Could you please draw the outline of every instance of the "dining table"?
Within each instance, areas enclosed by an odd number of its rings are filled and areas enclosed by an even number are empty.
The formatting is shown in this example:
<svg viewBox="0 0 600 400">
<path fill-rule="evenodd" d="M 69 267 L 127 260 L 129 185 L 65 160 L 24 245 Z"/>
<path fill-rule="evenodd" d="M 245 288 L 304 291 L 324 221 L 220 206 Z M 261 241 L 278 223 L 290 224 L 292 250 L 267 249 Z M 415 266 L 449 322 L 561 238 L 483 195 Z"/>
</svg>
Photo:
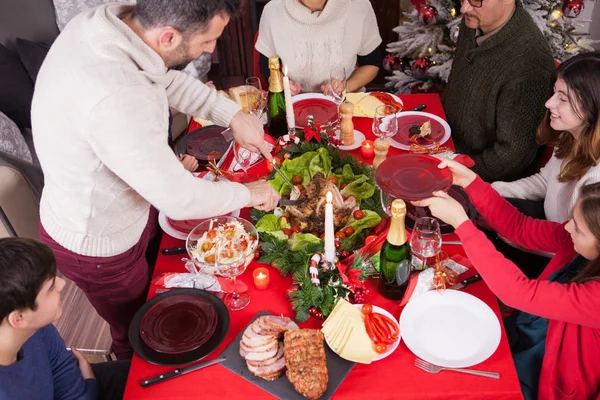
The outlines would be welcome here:
<svg viewBox="0 0 600 400">
<path fill-rule="evenodd" d="M 386 358 L 369 364 L 356 364 L 334 394 L 333 399 L 498 399 L 507 400 L 523 398 L 506 334 L 501 322 L 501 315 L 497 299 L 483 280 L 467 285 L 463 291 L 476 297 L 489 306 L 500 320 L 501 338 L 498 349 L 487 359 L 472 368 L 500 373 L 500 380 L 448 371 L 432 374 L 415 367 L 415 357 L 402 340 L 396 350 Z M 272 399 L 274 396 L 222 366 L 217 364 L 147 388 L 142 388 L 140 381 L 174 369 L 174 367 L 153 365 L 134 355 L 131 365 L 124 396 L 124 400 L 151 399 Z M 295 318 L 287 293 L 293 284 L 292 277 L 282 275 L 277 268 L 254 260 L 238 279 L 247 285 L 251 301 L 247 307 L 238 311 L 229 311 L 230 326 L 224 341 L 203 360 L 215 359 L 260 311 Z M 425 111 L 445 119 L 445 114 L 438 94 L 409 94 L 399 96 L 406 110 L 425 104 Z M 365 282 L 370 291 L 364 302 L 378 306 L 388 311 L 398 320 L 402 311 L 399 301 L 386 299 L 378 292 L 378 279 L 370 278 Z M 153 273 L 154 277 L 173 272 L 186 272 L 181 255 L 166 255 L 159 253 Z M 267 290 L 257 290 L 253 283 L 253 270 L 263 267 L 269 270 L 270 284 Z M 372 131 L 372 119 L 364 117 L 353 117 L 354 128 L 364 134 L 367 139 L 374 140 L 375 136 Z M 443 250 L 451 256 L 455 255 L 461 258 L 467 267 L 471 267 L 459 242 L 443 245 Z M 185 242 L 163 234 L 160 249 L 185 246 Z M 312 317 L 307 321 L 299 324 L 301 328 L 320 328 L 324 321 Z M 359 160 L 370 164 L 373 159 L 363 158 L 359 148 L 348 152 Z M 148 299 L 155 297 L 162 287 L 150 284 Z M 388 155 L 400 154 L 406 151 L 390 147 Z M 188 131 L 199 128 L 192 118 Z M 249 219 L 249 210 L 243 209 L 240 216 Z M 444 237 L 444 241 L 458 239 L 452 234 Z M 444 144 L 453 148 L 452 139 Z"/>
</svg>

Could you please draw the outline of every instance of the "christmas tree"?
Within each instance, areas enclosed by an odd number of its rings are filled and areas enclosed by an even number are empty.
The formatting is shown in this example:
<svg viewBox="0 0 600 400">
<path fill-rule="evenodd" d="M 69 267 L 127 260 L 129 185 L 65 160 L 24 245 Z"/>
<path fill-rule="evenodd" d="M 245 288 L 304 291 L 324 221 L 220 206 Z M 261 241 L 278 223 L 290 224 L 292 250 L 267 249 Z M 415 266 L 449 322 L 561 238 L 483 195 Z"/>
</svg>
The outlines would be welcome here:
<svg viewBox="0 0 600 400">
<path fill-rule="evenodd" d="M 393 74 L 387 78 L 389 88 L 398 93 L 437 91 L 443 89 L 450 73 L 454 52 L 460 31 L 460 1 L 448 0 L 430 0 L 425 4 L 421 5 L 406 16 L 410 19 L 393 30 L 399 35 L 399 40 L 388 45 L 386 50 L 390 53 L 384 60 L 384 68 Z M 585 34 L 576 32 L 583 22 L 576 19 L 583 8 L 583 0 L 522 0 L 523 5 L 548 40 L 555 59 L 561 62 L 582 51 L 592 51 L 592 41 L 585 39 Z"/>
</svg>

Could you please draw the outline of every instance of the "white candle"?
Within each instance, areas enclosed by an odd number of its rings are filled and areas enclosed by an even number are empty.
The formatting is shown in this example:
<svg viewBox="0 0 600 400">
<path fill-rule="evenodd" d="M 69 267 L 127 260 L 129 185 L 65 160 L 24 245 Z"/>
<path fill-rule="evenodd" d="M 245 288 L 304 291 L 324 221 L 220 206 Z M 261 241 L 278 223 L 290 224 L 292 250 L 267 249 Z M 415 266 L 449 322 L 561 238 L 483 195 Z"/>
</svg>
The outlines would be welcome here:
<svg viewBox="0 0 600 400">
<path fill-rule="evenodd" d="M 287 75 L 287 66 L 284 64 L 283 69 L 284 76 L 283 79 L 284 92 L 286 109 L 286 118 L 288 126 L 288 129 L 294 129 L 295 125 L 295 119 L 293 106 L 291 96 L 291 91 L 290 87 L 289 78 Z"/>
<path fill-rule="evenodd" d="M 329 191 L 326 196 L 325 215 L 325 242 L 324 246 L 325 254 L 325 258 L 327 262 L 335 262 L 335 253 L 334 230 L 333 212 L 332 199 L 332 195 Z"/>
</svg>

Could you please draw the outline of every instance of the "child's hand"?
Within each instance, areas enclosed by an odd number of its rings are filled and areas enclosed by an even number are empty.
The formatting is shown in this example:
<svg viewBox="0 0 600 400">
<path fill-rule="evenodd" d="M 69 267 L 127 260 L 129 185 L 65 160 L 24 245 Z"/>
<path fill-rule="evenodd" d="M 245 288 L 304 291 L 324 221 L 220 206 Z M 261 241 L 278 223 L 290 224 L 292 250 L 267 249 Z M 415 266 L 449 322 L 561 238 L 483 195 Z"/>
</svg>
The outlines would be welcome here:
<svg viewBox="0 0 600 400">
<path fill-rule="evenodd" d="M 179 155 L 179 159 L 180 161 L 183 165 L 185 169 L 191 172 L 195 172 L 199 165 L 197 159 L 194 157 L 188 154 L 183 154 L 185 155 Z"/>
<path fill-rule="evenodd" d="M 96 379 L 90 364 L 81 352 L 74 348 L 70 350 L 77 360 L 82 375 L 84 379 Z"/>
</svg>

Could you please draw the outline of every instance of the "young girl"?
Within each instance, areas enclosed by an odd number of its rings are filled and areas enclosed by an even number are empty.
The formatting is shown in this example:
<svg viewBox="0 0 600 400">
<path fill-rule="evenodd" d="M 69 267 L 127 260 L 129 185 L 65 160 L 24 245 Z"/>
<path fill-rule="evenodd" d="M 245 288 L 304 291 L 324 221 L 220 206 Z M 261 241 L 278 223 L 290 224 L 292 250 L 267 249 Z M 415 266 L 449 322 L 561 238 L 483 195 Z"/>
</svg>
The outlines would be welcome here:
<svg viewBox="0 0 600 400">
<path fill-rule="evenodd" d="M 453 184 L 463 187 L 480 213 L 498 233 L 527 248 L 555 253 L 539 279 L 528 279 L 516 265 L 504 258 L 482 232 L 471 222 L 458 202 L 443 192 L 434 192 L 434 197 L 413 203 L 419 206 L 428 206 L 433 215 L 454 226 L 469 259 L 493 292 L 508 306 L 521 310 L 505 320 L 505 326 L 525 399 L 595 399 L 600 389 L 600 285 L 600 182 L 582 187 L 571 221 L 566 224 L 533 219 L 520 213 L 472 171 L 456 162 L 447 160 L 440 163 L 439 168 L 449 167 L 453 174 Z"/>
<path fill-rule="evenodd" d="M 545 119 L 539 126 L 537 135 L 538 143 L 555 147 L 555 151 L 548 163 L 535 175 L 512 182 L 493 182 L 492 187 L 504 197 L 508 198 L 524 212 L 532 216 L 546 217 L 549 221 L 564 222 L 571 217 L 581 187 L 586 184 L 600 181 L 600 166 L 597 162 L 600 158 L 600 52 L 578 54 L 560 65 L 556 72 L 553 96 L 545 104 L 547 111 Z M 515 200 L 511 199 L 522 199 L 530 201 Z"/>
</svg>

